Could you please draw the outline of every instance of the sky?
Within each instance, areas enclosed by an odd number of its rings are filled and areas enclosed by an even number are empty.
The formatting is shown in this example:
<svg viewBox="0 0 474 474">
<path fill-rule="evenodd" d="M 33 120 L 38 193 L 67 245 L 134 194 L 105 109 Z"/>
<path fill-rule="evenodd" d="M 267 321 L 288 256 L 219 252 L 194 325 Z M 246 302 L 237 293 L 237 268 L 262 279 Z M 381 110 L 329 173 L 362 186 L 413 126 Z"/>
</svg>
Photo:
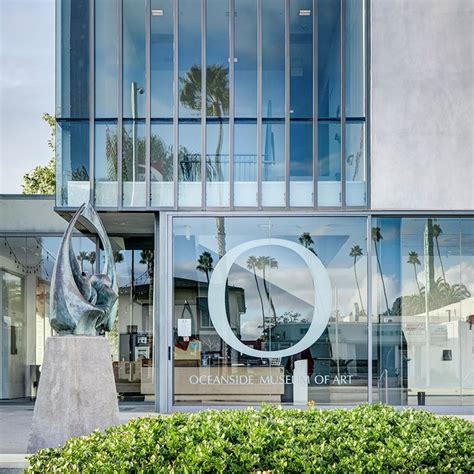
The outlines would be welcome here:
<svg viewBox="0 0 474 474">
<path fill-rule="evenodd" d="M 0 0 L 0 194 L 22 193 L 22 176 L 38 165 L 45 165 L 53 155 L 47 144 L 50 132 L 49 126 L 41 118 L 46 111 L 54 116 L 54 23 L 55 19 L 54 0 Z"/>
</svg>

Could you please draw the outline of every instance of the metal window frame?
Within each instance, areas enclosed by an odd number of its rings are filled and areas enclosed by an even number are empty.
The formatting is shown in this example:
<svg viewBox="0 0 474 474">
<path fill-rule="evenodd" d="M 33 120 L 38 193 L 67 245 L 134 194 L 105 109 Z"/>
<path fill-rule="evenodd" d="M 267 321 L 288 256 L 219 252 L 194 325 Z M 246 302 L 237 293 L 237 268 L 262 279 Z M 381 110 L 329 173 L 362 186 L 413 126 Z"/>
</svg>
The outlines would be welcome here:
<svg viewBox="0 0 474 474">
<path fill-rule="evenodd" d="M 89 164 L 89 178 L 90 182 L 89 191 L 89 201 L 95 205 L 95 161 L 94 157 L 95 153 L 95 0 L 89 0 L 89 83 Z"/>
</svg>

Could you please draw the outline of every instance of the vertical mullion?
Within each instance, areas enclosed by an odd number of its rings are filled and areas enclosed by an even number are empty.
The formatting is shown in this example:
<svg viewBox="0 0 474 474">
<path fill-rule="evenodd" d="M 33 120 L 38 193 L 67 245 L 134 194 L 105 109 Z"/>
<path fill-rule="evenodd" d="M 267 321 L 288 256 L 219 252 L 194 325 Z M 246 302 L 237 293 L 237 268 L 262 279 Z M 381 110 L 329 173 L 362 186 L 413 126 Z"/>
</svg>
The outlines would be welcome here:
<svg viewBox="0 0 474 474">
<path fill-rule="evenodd" d="M 178 158 L 179 158 L 178 151 L 179 144 L 178 125 L 178 111 L 179 113 L 178 90 L 178 50 L 179 46 L 178 29 L 179 7 L 179 0 L 175 0 L 173 3 L 173 178 L 174 184 L 173 188 L 174 192 L 174 210 L 178 209 L 178 190 L 179 184 L 178 165 L 179 167 Z"/>
<path fill-rule="evenodd" d="M 262 132 L 263 134 L 262 125 L 262 74 L 263 76 L 262 67 L 262 31 L 262 0 L 257 0 L 257 201 L 258 209 L 262 210 Z"/>
<path fill-rule="evenodd" d="M 207 70 L 206 63 L 207 28 L 207 0 L 201 0 L 201 75 L 202 73 L 201 82 L 201 181 L 202 197 L 201 208 L 204 210 L 207 204 L 206 193 L 206 167 L 207 163 L 206 146 L 206 124 L 207 106 L 206 75 Z"/>
<path fill-rule="evenodd" d="M 317 9 L 317 0 L 313 0 L 313 80 L 313 207 L 318 207 L 318 127 L 318 106 L 319 102 L 318 89 L 318 32 Z"/>
<path fill-rule="evenodd" d="M 286 208 L 289 209 L 290 205 L 290 112 L 289 114 L 290 106 L 290 43 L 289 0 L 285 0 L 284 8 L 285 38 L 285 196 Z"/>
<path fill-rule="evenodd" d="M 123 26 L 122 28 L 123 20 L 123 0 L 118 0 L 118 23 L 119 53 L 118 64 L 119 73 L 118 84 L 118 109 L 117 132 L 117 176 L 118 180 L 117 205 L 118 209 L 122 210 L 123 178 L 123 155 L 122 157 L 123 149 Z"/>
<path fill-rule="evenodd" d="M 230 90 L 229 99 L 229 186 L 230 200 L 229 204 L 232 211 L 234 208 L 234 120 L 235 116 L 234 105 L 234 96 L 235 92 L 234 85 L 235 38 L 235 0 L 229 0 L 229 86 Z"/>
<path fill-rule="evenodd" d="M 146 196 L 145 201 L 145 207 L 149 208 L 151 204 L 150 178 L 151 168 L 151 99 L 151 0 L 145 0 L 145 33 L 146 55 L 145 87 L 146 93 L 145 130 L 146 144 L 145 167 L 145 192 Z"/>
<path fill-rule="evenodd" d="M 373 372 L 373 339 L 372 316 L 372 236 L 371 238 L 372 230 L 372 217 L 370 214 L 367 218 L 367 232 L 366 236 L 367 248 L 367 285 L 366 294 L 367 300 L 366 304 L 367 316 L 367 331 L 368 336 L 367 338 L 368 370 L 367 383 L 368 389 L 367 400 L 369 404 L 373 402 L 372 386 Z"/>
<path fill-rule="evenodd" d="M 341 15 L 340 19 L 341 23 L 340 30 L 340 45 L 341 67 L 341 108 L 340 106 L 341 114 L 341 207 L 346 209 L 346 170 L 345 166 L 346 146 L 346 79 L 345 46 L 345 8 L 346 4 L 345 0 L 340 0 L 340 7 Z"/>
<path fill-rule="evenodd" d="M 95 43 L 95 0 L 90 0 L 89 3 L 89 172 L 90 182 L 89 201 L 95 205 L 95 173 L 94 160 L 95 138 L 95 58 L 95 53 L 94 49 Z"/>
<path fill-rule="evenodd" d="M 364 117 L 365 115 L 365 150 L 366 188 L 366 207 L 370 209 L 371 205 L 371 186 L 370 145 L 370 65 L 370 59 L 371 55 L 370 44 L 370 2 L 365 0 L 363 4 L 364 12 L 363 18 L 364 18 L 363 38 L 364 44 L 364 69 L 365 73 L 364 80 L 365 104 Z"/>
</svg>

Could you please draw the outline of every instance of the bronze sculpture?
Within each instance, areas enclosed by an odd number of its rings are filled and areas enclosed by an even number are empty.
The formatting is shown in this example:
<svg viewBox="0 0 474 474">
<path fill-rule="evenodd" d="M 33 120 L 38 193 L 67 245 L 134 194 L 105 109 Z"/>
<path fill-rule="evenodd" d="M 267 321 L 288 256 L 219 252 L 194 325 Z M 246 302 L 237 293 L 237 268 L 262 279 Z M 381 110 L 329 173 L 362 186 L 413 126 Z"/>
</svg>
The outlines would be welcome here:
<svg viewBox="0 0 474 474">
<path fill-rule="evenodd" d="M 50 317 L 50 323 L 53 329 L 60 335 L 82 335 L 95 336 L 111 330 L 117 313 L 118 299 L 118 287 L 112 248 L 104 227 L 98 215 L 91 204 L 87 203 L 82 205 L 73 216 L 67 228 L 62 240 L 54 267 L 51 284 Z M 76 223 L 82 216 L 96 231 L 103 245 L 105 258 L 103 273 L 88 275 L 82 272 L 74 252 L 72 244 L 72 235 Z"/>
</svg>

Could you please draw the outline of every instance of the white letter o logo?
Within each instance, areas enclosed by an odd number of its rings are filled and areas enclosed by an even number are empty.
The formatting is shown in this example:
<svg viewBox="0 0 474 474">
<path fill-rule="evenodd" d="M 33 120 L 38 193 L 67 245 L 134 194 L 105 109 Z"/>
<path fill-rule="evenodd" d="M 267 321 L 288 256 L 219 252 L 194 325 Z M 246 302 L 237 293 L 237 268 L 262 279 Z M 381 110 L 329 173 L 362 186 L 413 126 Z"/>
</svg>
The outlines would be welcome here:
<svg viewBox="0 0 474 474">
<path fill-rule="evenodd" d="M 269 238 L 250 241 L 239 245 L 230 250 L 219 260 L 211 276 L 208 292 L 208 304 L 210 316 L 215 329 L 220 336 L 226 343 L 239 352 L 253 357 L 266 358 L 280 358 L 298 354 L 312 345 L 322 334 L 326 327 L 329 320 L 331 308 L 331 285 L 329 276 L 327 271 L 317 256 L 302 245 L 286 240 Z M 312 321 L 308 330 L 302 339 L 291 347 L 281 350 L 272 351 L 256 350 L 242 343 L 233 332 L 227 319 L 225 302 L 226 284 L 230 269 L 240 255 L 249 250 L 264 246 L 279 246 L 292 250 L 305 261 L 312 277 L 314 288 L 314 309 Z"/>
</svg>

